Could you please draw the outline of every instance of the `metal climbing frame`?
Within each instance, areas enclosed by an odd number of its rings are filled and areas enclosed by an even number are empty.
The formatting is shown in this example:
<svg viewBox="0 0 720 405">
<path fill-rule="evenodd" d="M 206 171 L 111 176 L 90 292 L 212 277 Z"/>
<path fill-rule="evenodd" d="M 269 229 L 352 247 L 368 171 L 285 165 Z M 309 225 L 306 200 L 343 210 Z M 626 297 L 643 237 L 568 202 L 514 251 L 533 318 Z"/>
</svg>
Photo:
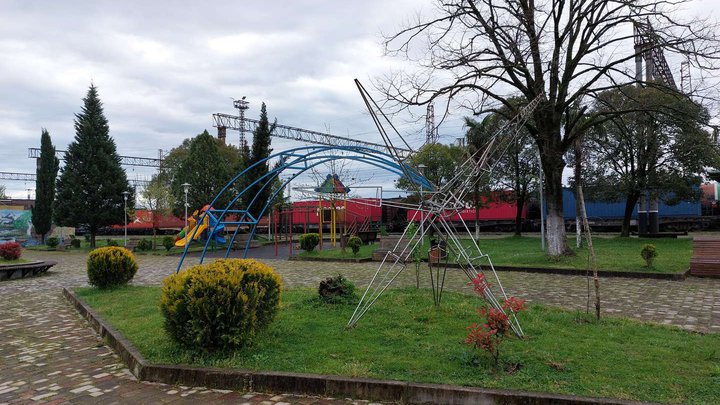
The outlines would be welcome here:
<svg viewBox="0 0 720 405">
<path fill-rule="evenodd" d="M 449 222 L 449 218 L 456 214 L 465 207 L 465 198 L 469 190 L 489 173 L 517 135 L 544 97 L 541 95 L 532 100 L 511 120 L 493 136 L 485 147 L 466 159 L 458 168 L 457 173 L 453 178 L 440 188 L 433 186 L 436 191 L 430 191 L 428 199 L 422 199 L 416 210 L 423 213 L 419 227 L 407 227 L 394 247 L 387 252 L 346 326 L 353 328 L 406 267 L 407 256 L 414 250 L 421 246 L 429 229 L 435 230 L 435 237 L 441 240 L 447 247 L 449 254 L 471 281 L 480 273 L 491 271 L 502 299 L 508 298 L 488 254 L 482 252 L 476 241 L 471 237 L 461 239 L 457 231 Z M 392 151 L 392 142 L 383 125 L 379 113 L 386 122 L 390 122 L 357 79 L 356 84 L 376 125 L 388 148 Z M 489 285 L 483 291 L 484 298 L 494 307 L 505 312 L 500 301 Z M 515 314 L 511 313 L 509 317 L 512 329 L 519 336 L 523 336 L 523 332 Z M 461 231 L 470 236 L 470 230 L 459 215 L 461 225 Z M 397 153 L 391 153 L 402 166 L 406 167 Z M 441 285 L 442 280 L 433 280 L 434 285 Z M 395 135 L 402 138 L 396 130 Z M 409 233 L 408 229 L 415 229 Z"/>
<path fill-rule="evenodd" d="M 273 154 L 245 169 L 230 180 L 210 203 L 211 209 L 206 210 L 197 223 L 202 223 L 207 215 L 212 215 L 217 221 L 218 225 L 235 226 L 235 230 L 228 242 L 224 257 L 228 258 L 233 244 L 238 235 L 241 226 L 249 226 L 249 236 L 243 250 L 243 257 L 247 257 L 247 250 L 256 231 L 260 219 L 267 211 L 275 196 L 299 175 L 317 166 L 331 161 L 344 159 L 359 161 L 406 178 L 412 183 L 429 190 L 434 190 L 433 186 L 415 170 L 397 162 L 388 154 L 371 148 L 355 146 L 304 146 Z M 258 184 L 262 190 L 272 187 L 282 172 L 286 176 L 279 188 L 278 186 L 262 207 L 257 204 L 257 194 L 246 207 L 240 207 L 239 199 Z M 277 160 L 281 163 L 266 174 L 256 179 L 237 192 L 237 186 L 241 184 L 246 174 L 252 171 L 256 166 Z M 190 244 L 186 244 L 183 254 L 175 271 L 179 272 L 187 254 Z M 204 261 L 211 239 L 207 238 L 200 259 L 200 264 Z M 229 203 L 223 208 L 217 208 L 216 204 L 225 196 L 229 197 Z M 256 206 L 260 208 L 256 217 L 249 212 Z M 198 227 L 190 234 L 190 241 L 195 238 Z"/>
</svg>

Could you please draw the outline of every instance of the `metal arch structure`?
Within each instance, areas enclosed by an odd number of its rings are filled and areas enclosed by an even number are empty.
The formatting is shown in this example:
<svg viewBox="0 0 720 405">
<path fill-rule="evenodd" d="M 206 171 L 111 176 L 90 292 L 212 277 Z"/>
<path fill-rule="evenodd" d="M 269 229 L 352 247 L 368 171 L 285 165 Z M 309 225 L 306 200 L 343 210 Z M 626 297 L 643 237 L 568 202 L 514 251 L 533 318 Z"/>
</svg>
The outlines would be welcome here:
<svg viewBox="0 0 720 405">
<path fill-rule="evenodd" d="M 247 257 L 247 252 L 260 220 L 278 193 L 297 177 L 303 173 L 319 165 L 332 161 L 345 159 L 359 161 L 406 178 L 412 183 L 427 190 L 435 190 L 434 186 L 416 170 L 403 163 L 397 163 L 393 156 L 375 149 L 361 146 L 303 146 L 273 154 L 243 170 L 227 183 L 209 204 L 211 208 L 205 211 L 197 222 L 202 223 L 209 214 L 216 220 L 218 225 L 233 225 L 237 228 L 228 242 L 224 257 L 229 257 L 232 245 L 238 234 L 239 226 L 246 225 L 250 227 L 250 234 L 243 250 L 242 257 Z M 239 199 L 259 184 L 263 190 L 272 186 L 282 173 L 287 176 L 268 199 L 260 209 L 257 219 L 249 212 L 257 202 L 257 194 L 248 205 L 239 209 L 232 209 L 238 204 Z M 256 167 L 274 160 L 280 161 L 278 165 L 274 167 L 261 177 L 256 179 L 238 192 L 235 187 Z M 176 269 L 179 273 L 191 244 L 187 243 Z M 201 264 L 204 260 L 211 240 L 207 237 L 200 259 Z M 224 208 L 219 209 L 214 206 L 224 197 L 230 197 L 230 200 Z M 195 239 L 197 227 L 190 233 L 189 240 Z M 420 205 L 415 209 L 423 209 Z"/>
</svg>

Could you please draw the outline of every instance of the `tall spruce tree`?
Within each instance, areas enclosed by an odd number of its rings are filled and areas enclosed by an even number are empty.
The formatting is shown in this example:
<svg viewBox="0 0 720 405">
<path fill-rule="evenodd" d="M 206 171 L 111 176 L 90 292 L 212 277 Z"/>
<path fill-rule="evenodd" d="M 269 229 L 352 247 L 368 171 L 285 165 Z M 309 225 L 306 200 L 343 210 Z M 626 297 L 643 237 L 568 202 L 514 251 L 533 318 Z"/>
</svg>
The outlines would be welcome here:
<svg viewBox="0 0 720 405">
<path fill-rule="evenodd" d="M 65 163 L 57 183 L 57 190 L 53 215 L 57 224 L 67 226 L 87 226 L 90 236 L 90 246 L 95 247 L 95 238 L 99 229 L 104 226 L 123 223 L 125 214 L 124 209 L 123 192 L 129 191 L 127 203 L 129 209 L 134 208 L 134 191 L 129 185 L 125 171 L 121 166 L 115 143 L 109 134 L 109 128 L 96 87 L 92 83 L 84 100 L 84 104 L 80 113 L 75 115 L 75 128 L 76 134 L 74 140 L 68 147 L 65 157 Z"/>
<path fill-rule="evenodd" d="M 47 130 L 43 127 L 41 137 L 41 149 L 40 156 L 36 170 L 36 197 L 34 206 L 32 208 L 32 223 L 36 233 L 41 236 L 42 243 L 44 243 L 46 234 L 50 231 L 52 223 L 53 204 L 55 195 L 55 187 L 57 175 L 59 168 L 59 160 L 55 155 L 55 148 L 52 143 L 51 138 Z"/>
<path fill-rule="evenodd" d="M 252 149 L 250 155 L 250 159 L 246 167 L 248 167 L 268 157 L 272 151 L 270 147 L 271 141 L 271 135 L 276 126 L 276 121 L 271 125 L 268 119 L 265 103 L 262 102 L 260 118 L 257 126 L 253 134 Z M 247 209 L 254 217 L 258 219 L 264 206 L 268 201 L 272 191 L 272 187 L 270 186 L 263 188 L 263 184 L 265 184 L 267 179 L 256 184 L 244 195 L 244 199 Z M 250 184 L 265 175 L 269 172 L 269 163 L 265 162 L 256 166 L 248 172 L 247 180 L 245 184 Z"/>
</svg>

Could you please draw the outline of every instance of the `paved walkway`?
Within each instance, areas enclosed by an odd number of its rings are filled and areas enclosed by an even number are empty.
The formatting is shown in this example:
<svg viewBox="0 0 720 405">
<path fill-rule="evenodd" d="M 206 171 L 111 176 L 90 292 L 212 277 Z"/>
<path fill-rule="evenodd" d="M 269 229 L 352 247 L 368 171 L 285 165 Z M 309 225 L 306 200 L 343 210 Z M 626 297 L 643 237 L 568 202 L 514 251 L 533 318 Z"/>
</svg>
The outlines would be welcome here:
<svg viewBox="0 0 720 405">
<path fill-rule="evenodd" d="M 259 403 L 276 404 L 289 403 L 312 404 L 368 403 L 364 401 L 341 400 L 285 395 L 267 395 L 137 382 L 110 349 L 104 345 L 61 295 L 61 287 L 86 286 L 85 255 L 76 253 L 50 253 L 26 252 L 26 258 L 58 260 L 59 264 L 47 275 L 31 279 L 12 280 L 0 283 L 0 342 L 0 403 L 149 403 Z M 618 314 L 705 332 L 720 332 L 720 280 L 691 278 L 681 282 L 643 279 L 602 279 L 603 313 Z M 572 309 L 584 309 L 588 284 L 585 277 L 507 272 L 501 272 L 500 277 L 509 293 L 529 300 Z M 377 266 L 373 263 L 343 263 L 293 262 L 282 260 L 265 260 L 280 273 L 288 286 L 305 285 L 314 287 L 324 278 L 340 273 L 361 286 L 368 283 Z M 164 277 L 173 272 L 177 257 L 137 256 L 141 267 L 132 284 L 159 284 Z M 469 292 L 464 276 L 456 270 L 450 270 L 446 284 L 449 289 Z M 414 268 L 409 269 L 397 279 L 397 285 L 415 285 Z M 188 258 L 187 265 L 196 264 L 197 258 Z M 428 284 L 427 274 L 423 273 L 422 284 Z"/>
</svg>

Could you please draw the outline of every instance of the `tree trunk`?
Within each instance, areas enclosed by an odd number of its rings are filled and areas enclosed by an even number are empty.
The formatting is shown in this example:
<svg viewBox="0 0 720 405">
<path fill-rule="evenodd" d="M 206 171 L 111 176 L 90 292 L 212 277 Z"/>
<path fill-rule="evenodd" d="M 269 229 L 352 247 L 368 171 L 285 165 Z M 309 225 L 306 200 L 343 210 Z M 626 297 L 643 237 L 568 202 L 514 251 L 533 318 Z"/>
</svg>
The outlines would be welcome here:
<svg viewBox="0 0 720 405">
<path fill-rule="evenodd" d="M 546 229 L 547 235 L 547 254 L 552 257 L 573 253 L 568 247 L 563 214 L 563 198 L 562 175 L 565 164 L 562 157 L 563 152 L 559 145 L 545 144 L 541 154 L 541 161 L 544 174 L 545 186 L 544 190 L 547 207 Z"/>
<path fill-rule="evenodd" d="M 515 236 L 521 236 L 522 230 L 522 223 L 523 225 L 522 216 L 522 212 L 524 207 L 525 197 L 524 192 L 517 200 L 516 207 L 515 230 Z"/>
<path fill-rule="evenodd" d="M 91 228 L 90 233 L 90 248 L 93 249 L 96 247 L 96 230 Z"/>
<path fill-rule="evenodd" d="M 621 237 L 630 237 L 630 223 L 632 215 L 633 210 L 638 201 L 639 197 L 639 193 L 632 193 L 627 197 L 625 207 L 622 225 L 621 232 Z"/>
</svg>

